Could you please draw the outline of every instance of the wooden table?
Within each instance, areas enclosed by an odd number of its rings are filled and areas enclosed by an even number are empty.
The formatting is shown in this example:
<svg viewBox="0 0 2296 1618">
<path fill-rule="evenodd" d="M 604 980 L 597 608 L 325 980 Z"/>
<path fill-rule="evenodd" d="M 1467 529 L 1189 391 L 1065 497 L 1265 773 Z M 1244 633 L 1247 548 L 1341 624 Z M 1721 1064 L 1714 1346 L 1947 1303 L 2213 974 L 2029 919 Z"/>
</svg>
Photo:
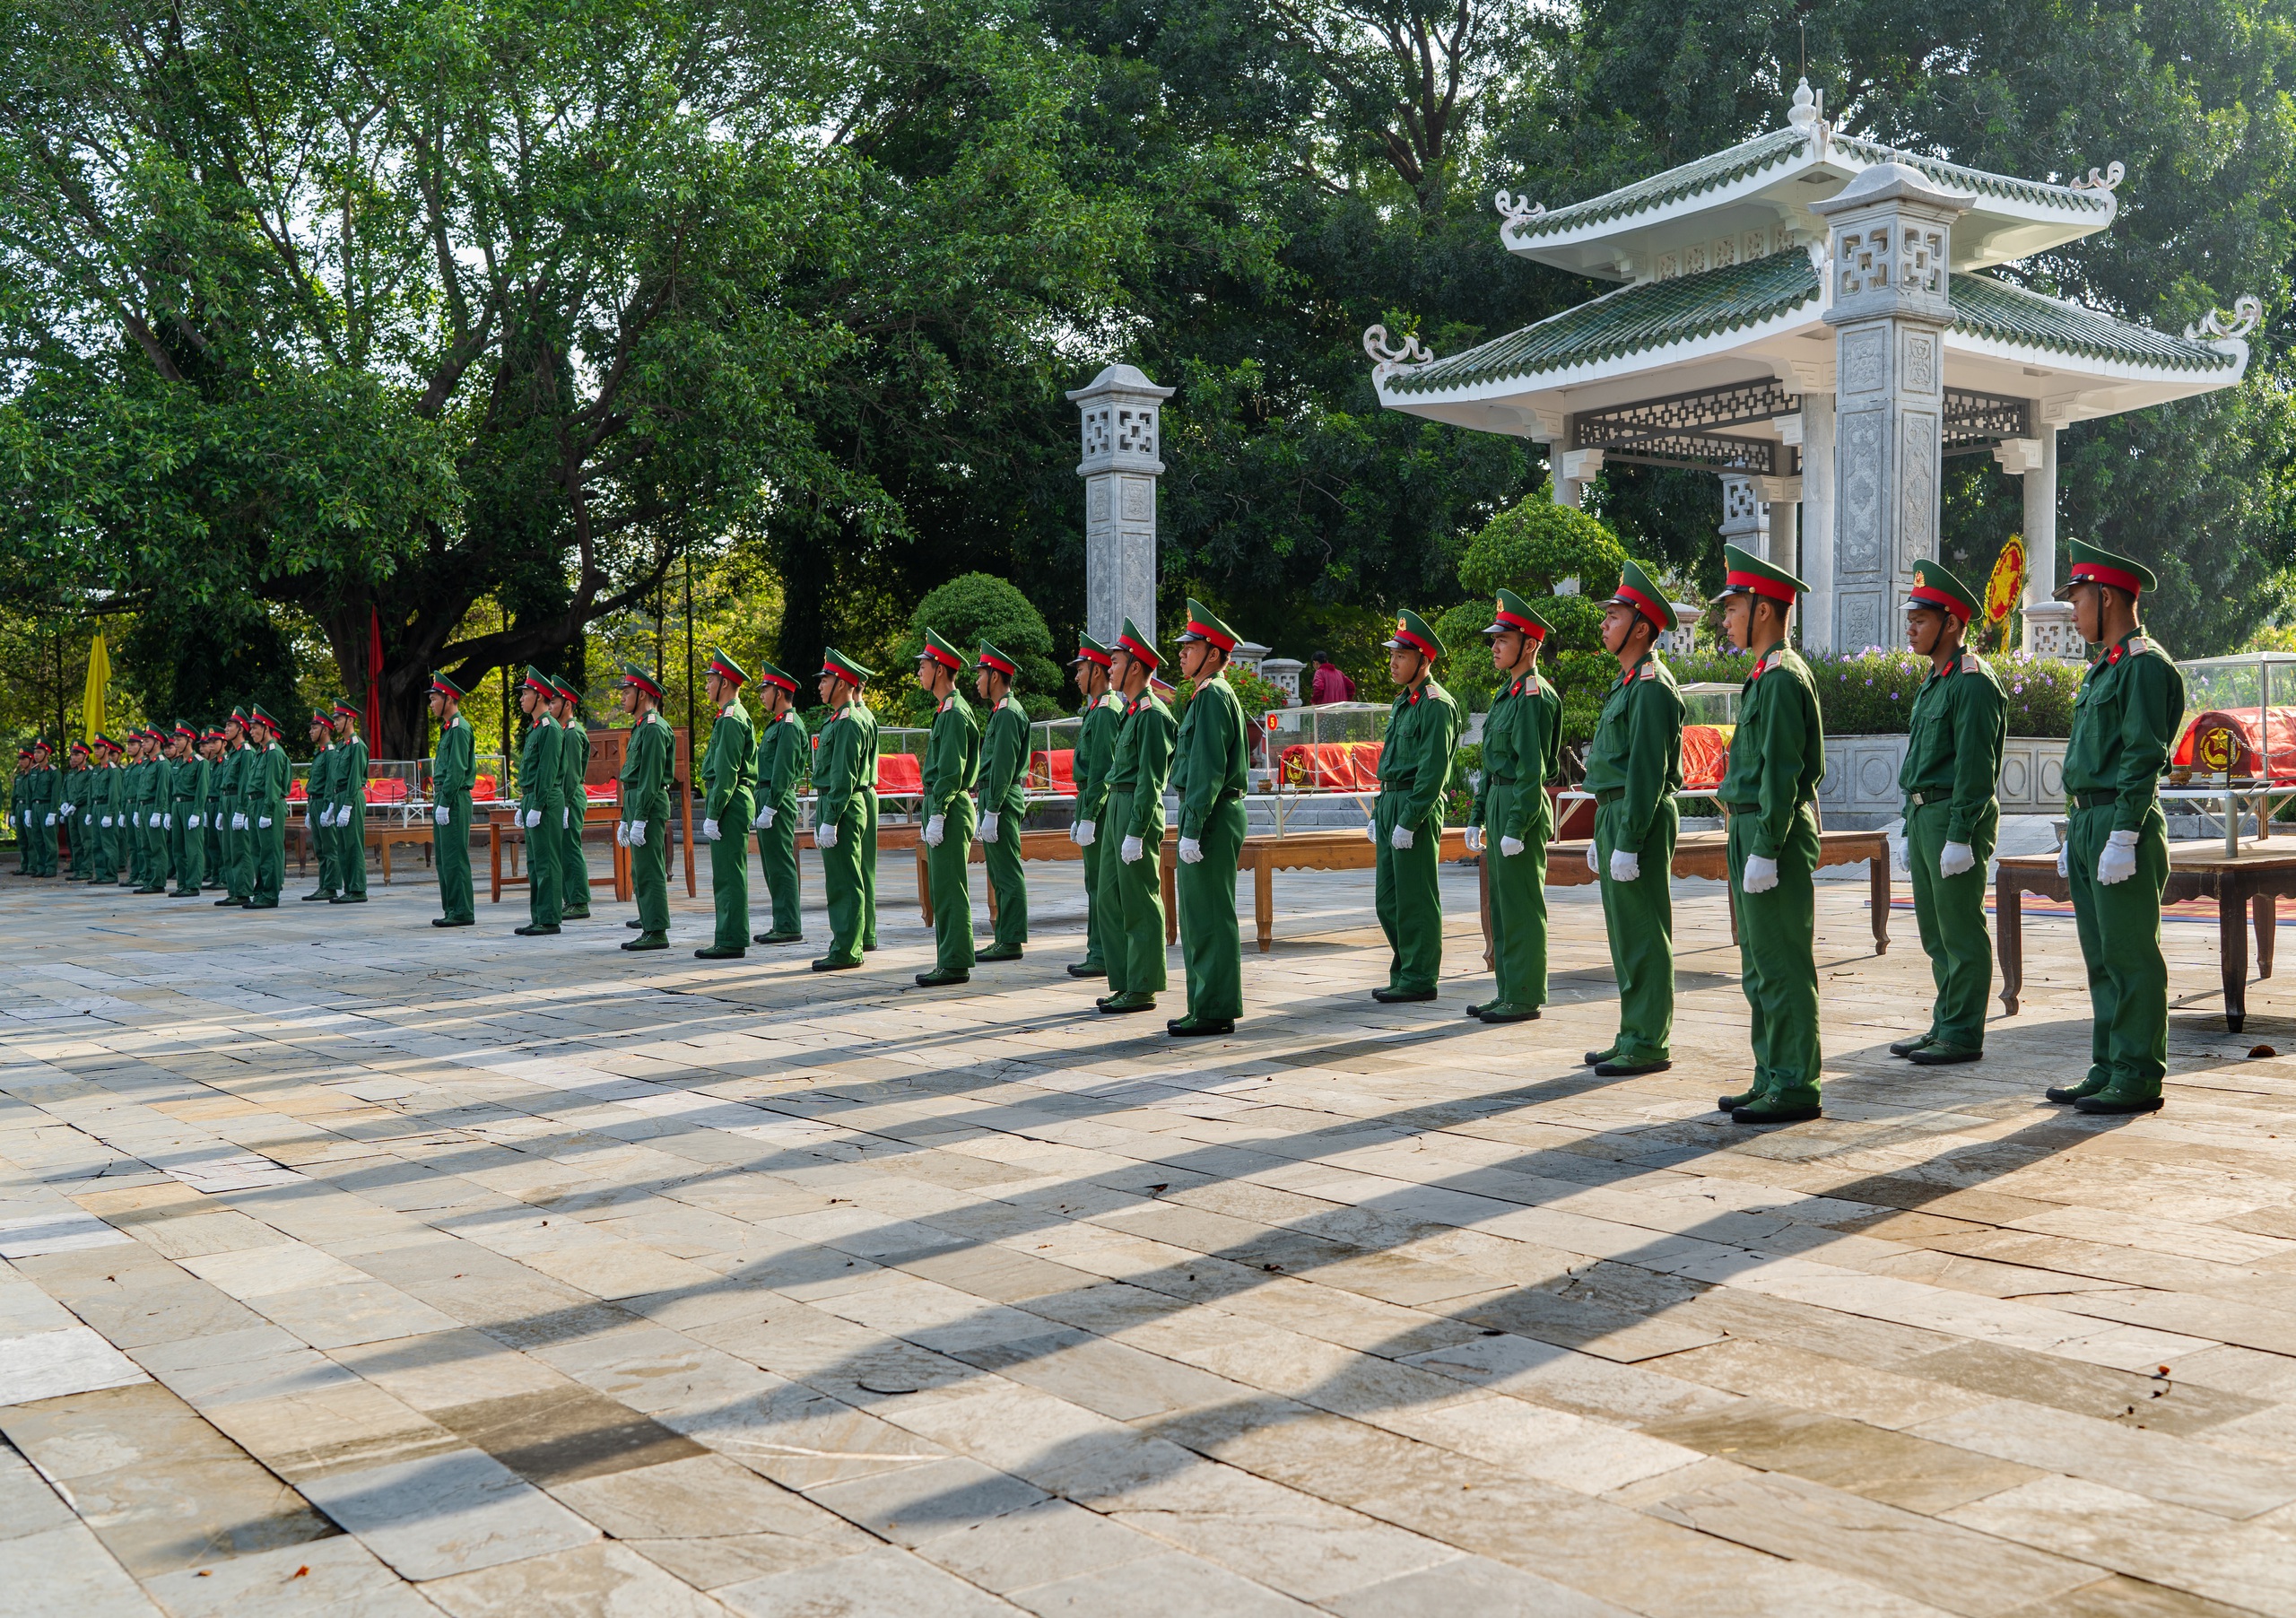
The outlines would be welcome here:
<svg viewBox="0 0 2296 1618">
<path fill-rule="evenodd" d="M 2243 1029 L 2248 960 L 2248 928 L 2253 920 L 2259 978 L 2272 976 L 2278 897 L 2296 895 L 2296 854 L 2263 854 L 2253 846 L 2236 856 L 2228 856 L 2219 842 L 2212 839 L 2173 843 L 2163 902 L 2213 898 L 2218 907 L 2221 975 L 2229 1031 Z M 2069 903 L 2070 880 L 2057 874 L 2055 854 L 2004 857 L 1998 861 L 1996 886 L 1997 953 L 2003 979 L 2001 999 L 2008 1014 L 2017 1013 L 2022 979 L 2022 896 L 2029 892 Z"/>
<path fill-rule="evenodd" d="M 530 884 L 531 877 L 517 874 L 518 852 L 526 841 L 526 832 L 517 810 L 507 804 L 489 810 L 486 818 L 490 857 L 491 902 L 500 903 L 504 889 Z M 615 900 L 627 901 L 632 894 L 629 850 L 615 843 L 610 871 L 604 877 L 591 875 L 588 885 L 594 889 L 602 882 L 612 887 Z M 587 804 L 584 831 L 602 826 L 610 828 L 620 821 L 621 810 L 614 803 L 593 800 Z M 506 844 L 511 850 L 511 873 L 505 876 L 503 852 Z M 694 892 L 690 849 L 688 857 L 689 896 Z"/>
<path fill-rule="evenodd" d="M 378 852 L 383 883 L 388 886 L 393 881 L 392 850 L 395 847 L 413 846 L 423 848 L 426 859 L 432 842 L 432 826 L 426 821 L 421 823 L 367 823 L 364 831 L 365 847 Z M 311 849 L 312 830 L 306 822 L 291 822 L 288 830 L 296 845 L 298 875 L 306 871 Z"/>
<path fill-rule="evenodd" d="M 1260 953 L 1272 949 L 1274 918 L 1273 874 L 1279 870 L 1344 870 L 1373 868 L 1378 851 L 1377 844 L 1360 829 L 1247 837 L 1243 845 L 1239 868 L 1252 873 L 1257 939 Z M 1464 829 L 1446 829 L 1438 857 L 1445 861 L 1472 858 L 1465 847 Z M 1488 884 L 1484 882 L 1483 899 L 1484 930 L 1488 939 Z"/>
<path fill-rule="evenodd" d="M 1892 883 L 1887 833 L 1878 830 L 1867 831 L 1820 831 L 1819 867 L 1868 862 L 1873 928 L 1876 955 L 1887 953 Z M 1677 839 L 1672 870 L 1675 876 L 1694 876 L 1728 882 L 1727 831 L 1684 833 Z M 1582 840 L 1549 845 L 1548 878 L 1549 885 L 1586 885 L 1597 880 L 1587 865 L 1587 842 Z M 1729 895 L 1732 938 L 1737 938 L 1735 892 Z"/>
</svg>

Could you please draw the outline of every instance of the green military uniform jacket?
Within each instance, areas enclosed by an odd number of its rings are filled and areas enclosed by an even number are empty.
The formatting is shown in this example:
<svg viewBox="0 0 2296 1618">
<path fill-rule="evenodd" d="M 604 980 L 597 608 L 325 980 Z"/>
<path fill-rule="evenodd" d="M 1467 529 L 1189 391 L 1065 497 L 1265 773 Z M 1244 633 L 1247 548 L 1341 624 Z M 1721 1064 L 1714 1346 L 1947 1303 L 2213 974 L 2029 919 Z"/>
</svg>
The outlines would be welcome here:
<svg viewBox="0 0 2296 1618">
<path fill-rule="evenodd" d="M 2005 696 L 1994 672 L 1976 654 L 1964 650 L 1941 673 L 1933 670 L 1917 693 L 1909 722 L 1909 744 L 1898 782 L 1904 796 L 1903 813 L 1909 818 L 1918 804 L 1950 803 L 1944 840 L 1969 845 L 1981 826 L 1990 831 L 1988 813 L 1995 805 L 2006 730 Z"/>
<path fill-rule="evenodd" d="M 817 826 L 839 823 L 848 805 L 874 783 L 877 755 L 877 726 L 874 713 L 856 699 L 836 711 L 824 723 L 816 742 L 818 754 L 813 765 Z"/>
<path fill-rule="evenodd" d="M 2115 831 L 2138 831 L 2156 804 L 2160 780 L 2182 722 L 2186 694 L 2182 674 L 2161 644 L 2138 631 L 2109 649 L 2084 676 L 2074 701 L 2063 777 L 2069 808 L 2081 798 L 2105 793 L 2117 796 L 2113 825 Z"/>
<path fill-rule="evenodd" d="M 331 742 L 315 752 L 306 775 L 306 812 L 309 824 L 319 826 L 323 813 L 332 810 L 335 803 L 335 783 L 342 751 Z"/>
<path fill-rule="evenodd" d="M 195 752 L 174 766 L 173 792 L 173 811 L 178 816 L 178 826 L 192 832 L 203 830 L 211 768 L 207 761 Z M 189 823 L 193 816 L 201 817 L 202 826 L 195 827 Z"/>
<path fill-rule="evenodd" d="M 561 728 L 553 718 L 545 716 L 534 718 L 522 745 L 518 768 L 519 805 L 522 822 L 526 815 L 538 812 L 544 815 L 543 825 L 555 826 L 557 814 L 564 808 L 563 777 L 559 757 L 563 737 Z"/>
<path fill-rule="evenodd" d="M 283 822 L 287 796 L 291 779 L 291 765 L 283 749 L 275 742 L 271 742 L 252 760 L 248 787 L 249 829 L 260 829 L 263 819 L 271 820 L 274 830 Z"/>
<path fill-rule="evenodd" d="M 625 764 L 618 778 L 621 787 L 621 819 L 626 822 L 666 823 L 670 811 L 669 783 L 672 771 L 674 740 L 672 729 L 658 711 L 648 711 L 628 736 Z"/>
<path fill-rule="evenodd" d="M 1108 777 L 1125 713 L 1125 700 L 1112 690 L 1093 700 L 1082 712 L 1080 728 L 1072 755 L 1072 775 L 1076 793 L 1075 821 L 1096 822 L 1104 810 L 1109 788 Z"/>
<path fill-rule="evenodd" d="M 1178 725 L 1169 708 L 1152 692 L 1146 692 L 1126 705 L 1124 725 L 1119 733 L 1107 782 L 1109 792 L 1123 791 L 1131 795 L 1130 823 L 1111 829 L 1118 837 L 1149 837 L 1161 823 L 1164 789 L 1170 775 Z"/>
<path fill-rule="evenodd" d="M 355 806 L 364 811 L 368 784 L 369 748 L 362 738 L 354 735 L 350 741 L 337 744 L 333 751 L 336 756 L 331 787 L 330 804 L 339 811 Z M 338 821 L 345 818 L 338 813 Z"/>
<path fill-rule="evenodd" d="M 944 817 L 956 799 L 970 793 L 979 776 L 980 735 L 970 706 L 961 693 L 952 692 L 938 706 L 930 728 L 926 755 L 922 769 L 926 815 Z"/>
<path fill-rule="evenodd" d="M 220 817 L 222 830 L 233 831 L 232 816 L 245 813 L 242 790 L 249 750 L 243 746 L 227 748 L 218 764 L 213 782 L 214 796 L 214 813 Z"/>
<path fill-rule="evenodd" d="M 1790 833 L 1801 806 L 1813 800 L 1825 771 L 1824 737 L 1813 678 L 1805 661 L 1790 648 L 1781 646 L 1771 648 L 1754 666 L 1744 686 L 1725 778 L 1717 796 L 1734 815 L 1752 816 L 1752 851 L 1756 857 L 1775 859 Z"/>
<path fill-rule="evenodd" d="M 757 809 L 772 806 L 778 817 L 796 812 L 799 784 L 809 747 L 806 728 L 793 708 L 765 727 L 757 745 Z"/>
<path fill-rule="evenodd" d="M 1030 752 L 1027 714 L 1017 699 L 1009 693 L 993 706 L 987 722 L 981 751 L 978 800 L 982 814 L 996 813 L 1019 818 L 1025 813 L 1025 779 Z"/>
<path fill-rule="evenodd" d="M 466 718 L 457 711 L 453 720 L 440 727 L 432 761 L 431 792 L 434 804 L 454 805 L 472 793 L 475 784 L 474 734 Z"/>
<path fill-rule="evenodd" d="M 1497 835 L 1528 841 L 1532 804 L 1559 765 L 1561 698 L 1534 668 L 1499 689 L 1484 718 L 1483 774 L 1476 788 L 1469 822 Z M 1494 784 L 1524 787 L 1512 800 L 1508 825 L 1492 827 L 1485 822 L 1490 792 Z"/>
<path fill-rule="evenodd" d="M 1685 707 L 1673 672 L 1653 654 L 1647 653 L 1634 669 L 1622 674 L 1608 690 L 1586 759 L 1585 790 L 1596 794 L 1620 792 L 1617 848 L 1639 855 L 1661 803 L 1683 787 L 1682 741 Z"/>
<path fill-rule="evenodd" d="M 706 818 L 718 822 L 721 834 L 746 835 L 755 779 L 756 739 L 750 717 L 737 697 L 730 699 L 715 721 L 703 762 Z"/>
<path fill-rule="evenodd" d="M 587 804 L 587 773 L 590 752 L 587 726 L 578 722 L 561 725 L 559 759 L 563 807 L 566 812 L 566 824 L 570 829 L 578 829 L 586 819 Z"/>
<path fill-rule="evenodd" d="M 1457 703 L 1431 676 L 1416 688 L 1399 693 L 1391 706 L 1389 725 L 1378 763 L 1380 797 L 1396 803 L 1394 825 L 1417 827 L 1433 816 L 1439 818 L 1463 723 Z"/>
<path fill-rule="evenodd" d="M 1242 798 L 1248 784 L 1248 752 L 1241 703 L 1224 678 L 1216 677 L 1197 683 L 1179 721 L 1170 779 L 1179 805 L 1178 833 L 1182 839 L 1200 840 L 1211 814 L 1223 804 Z"/>
</svg>

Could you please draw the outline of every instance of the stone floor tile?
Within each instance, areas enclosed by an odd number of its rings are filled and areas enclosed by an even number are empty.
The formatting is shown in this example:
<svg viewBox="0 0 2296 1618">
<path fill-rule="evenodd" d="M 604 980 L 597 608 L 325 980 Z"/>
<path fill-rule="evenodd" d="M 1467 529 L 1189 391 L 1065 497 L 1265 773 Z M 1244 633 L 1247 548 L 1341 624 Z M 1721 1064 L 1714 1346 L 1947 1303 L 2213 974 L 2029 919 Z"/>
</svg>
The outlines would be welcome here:
<svg viewBox="0 0 2296 1618">
<path fill-rule="evenodd" d="M 1021 1609 L 936 1568 L 905 1549 L 887 1546 L 716 1590 L 717 1599 L 747 1618 L 884 1618 L 885 1614 L 930 1614 L 937 1618 L 1009 1618 Z"/>
<path fill-rule="evenodd" d="M 651 1466 L 708 1453 L 702 1446 L 620 1403 L 577 1384 L 457 1405 L 431 1412 L 431 1419 L 530 1481 L 546 1486 Z"/>
<path fill-rule="evenodd" d="M 954 1457 L 807 1490 L 808 1497 L 841 1517 L 898 1544 L 914 1547 L 921 1541 L 1036 1505 L 1046 1498 L 1043 1492 L 1021 1480 L 969 1459 Z"/>
<path fill-rule="evenodd" d="M 2153 1499 L 2237 1518 L 2252 1518 L 2296 1500 L 2296 1464 L 2227 1454 L 2222 1447 L 2021 1402 L 2001 1401 L 1923 1424 L 1911 1431 L 1919 1436 L 2045 1470 L 2121 1487 Z"/>
<path fill-rule="evenodd" d="M 49 1254 L 116 1246 L 135 1239 L 100 1219 L 65 1205 L 48 1213 L 0 1218 L 0 1257 L 17 1259 Z"/>
<path fill-rule="evenodd" d="M 1048 1501 L 919 1542 L 913 1546 L 918 1554 L 992 1592 L 1007 1595 L 1028 1587 L 1099 1571 L 1162 1554 L 1168 1547 L 1147 1535 L 1065 1501 Z"/>
<path fill-rule="evenodd" d="M 0 1339 L 0 1407 L 150 1380 L 146 1373 L 91 1328 L 74 1327 Z"/>
<path fill-rule="evenodd" d="M 422 1595 L 455 1618 L 523 1618 L 544 1613 L 554 1618 L 723 1618 L 727 1609 L 624 1546 L 599 1542 L 430 1581 L 421 1587 Z"/>
<path fill-rule="evenodd" d="M 1625 1609 L 1522 1570 L 1480 1557 L 1462 1556 L 1332 1598 L 1321 1604 L 1343 1618 L 1457 1618 L 1471 1613 L 1477 1618 L 1623 1618 Z"/>
<path fill-rule="evenodd" d="M 596 1530 L 476 1449 L 458 1451 L 379 1466 L 327 1473 L 304 1480 L 302 1487 L 314 1502 L 404 1577 L 414 1581 L 439 1578 L 580 1545 L 596 1538 Z"/>
<path fill-rule="evenodd" d="M 147 1581 L 148 1591 L 173 1618 L 300 1618 L 315 1614 L 340 1618 L 432 1618 L 438 1610 L 351 1535 L 244 1555 L 201 1568 L 164 1574 Z"/>
<path fill-rule="evenodd" d="M 71 1614 L 73 1618 L 155 1618 L 160 1611 L 87 1527 L 74 1521 L 18 1536 L 0 1538 L 0 1588 L 5 1588 L 11 1605 L 26 1614 Z"/>
<path fill-rule="evenodd" d="M 1042 1618 L 1196 1618 L 1214 1612 L 1225 1618 L 1302 1618 L 1316 1609 L 1208 1562 L 1174 1552 L 1152 1559 L 1084 1574 L 1022 1590 L 1013 1597 L 1019 1605 Z"/>
</svg>

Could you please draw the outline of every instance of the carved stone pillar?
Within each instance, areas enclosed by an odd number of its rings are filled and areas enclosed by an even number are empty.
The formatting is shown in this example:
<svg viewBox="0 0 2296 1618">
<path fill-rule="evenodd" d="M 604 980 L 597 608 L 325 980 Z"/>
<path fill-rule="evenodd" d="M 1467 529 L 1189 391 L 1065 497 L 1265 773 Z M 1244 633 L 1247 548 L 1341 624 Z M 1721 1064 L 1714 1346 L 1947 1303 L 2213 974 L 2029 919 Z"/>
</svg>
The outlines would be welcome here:
<svg viewBox="0 0 2296 1618">
<path fill-rule="evenodd" d="M 1066 393 L 1082 413 L 1082 459 L 1077 469 L 1086 485 L 1086 631 L 1107 645 L 1115 642 L 1127 616 L 1153 638 L 1158 581 L 1156 551 L 1156 480 L 1165 468 L 1159 457 L 1161 404 L 1175 390 L 1157 386 L 1130 364 L 1109 366 L 1086 387 Z"/>
<path fill-rule="evenodd" d="M 1808 588 L 1801 626 L 1801 647 L 1805 653 L 1829 653 L 1837 650 L 1835 593 L 1836 519 L 1836 403 L 1829 385 L 1822 391 L 1813 387 L 1802 393 L 1800 448 L 1804 491 L 1800 509 L 1802 568 L 1798 571 Z"/>
<path fill-rule="evenodd" d="M 1952 318 L 1949 276 L 1951 227 L 1972 199 L 1937 188 L 1916 170 L 1885 162 L 1864 170 L 1834 197 L 1812 205 L 1831 227 L 1826 273 L 1832 301 L 1823 318 L 1837 330 L 1836 528 L 1834 552 L 1834 649 L 1846 652 L 1893 642 L 1895 608 L 1912 585 L 1912 563 L 1937 555 L 1943 415 L 1943 336 Z"/>
<path fill-rule="evenodd" d="M 1767 507 L 1762 500 L 1753 476 L 1736 474 L 1722 474 L 1723 517 L 1718 531 L 1725 544 L 1736 545 L 1766 561 L 1771 560 L 1769 550 L 1770 525 Z"/>
<path fill-rule="evenodd" d="M 2021 474 L 2022 480 L 2027 573 L 2022 602 L 2022 647 L 2031 656 L 2078 661 L 2085 657 L 2085 647 L 2074 626 L 2073 606 L 2052 599 L 2056 587 L 2057 429 L 2043 422 L 2038 400 L 2030 412 L 2038 437 L 2004 441 L 1994 453 L 2003 469 Z"/>
</svg>

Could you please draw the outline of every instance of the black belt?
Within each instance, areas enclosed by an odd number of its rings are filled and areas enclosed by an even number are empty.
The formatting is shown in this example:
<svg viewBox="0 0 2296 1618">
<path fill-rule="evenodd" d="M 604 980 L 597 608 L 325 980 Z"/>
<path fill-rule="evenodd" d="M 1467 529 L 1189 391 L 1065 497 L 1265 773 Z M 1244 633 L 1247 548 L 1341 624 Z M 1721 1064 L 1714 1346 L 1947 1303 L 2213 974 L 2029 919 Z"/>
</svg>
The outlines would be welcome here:
<svg viewBox="0 0 2296 1618">
<path fill-rule="evenodd" d="M 1623 788 L 1597 789 L 1595 795 L 1596 805 L 1600 807 L 1608 806 L 1617 802 L 1622 796 Z"/>
<path fill-rule="evenodd" d="M 1517 784 L 1514 777 L 1492 773 L 1486 776 L 1488 783 L 1510 787 Z"/>
<path fill-rule="evenodd" d="M 2068 795 L 2070 803 L 2080 808 L 2093 808 L 2118 803 L 2119 796 L 2118 792 L 2091 792 Z"/>
<path fill-rule="evenodd" d="M 1947 788 L 1908 793 L 1909 799 L 1915 806 L 1926 806 L 1935 804 L 1951 802 L 1953 790 Z"/>
</svg>

